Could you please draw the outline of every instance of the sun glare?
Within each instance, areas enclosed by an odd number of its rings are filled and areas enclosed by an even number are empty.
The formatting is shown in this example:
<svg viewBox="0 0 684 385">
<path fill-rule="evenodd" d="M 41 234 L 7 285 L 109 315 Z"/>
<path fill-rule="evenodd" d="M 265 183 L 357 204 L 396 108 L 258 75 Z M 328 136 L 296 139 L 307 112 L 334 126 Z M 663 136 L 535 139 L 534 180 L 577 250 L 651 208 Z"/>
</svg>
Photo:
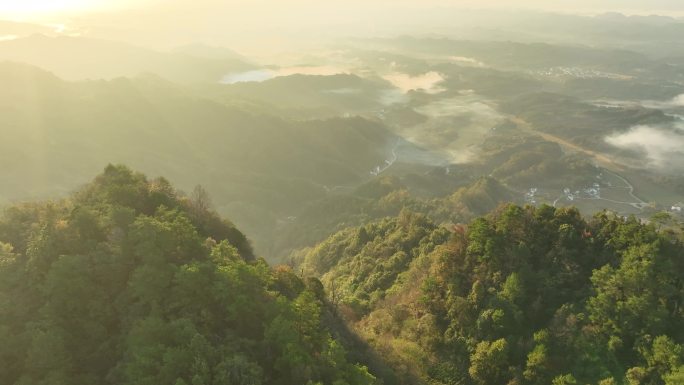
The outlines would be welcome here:
<svg viewBox="0 0 684 385">
<path fill-rule="evenodd" d="M 4 18 L 22 20 L 33 20 L 56 15 L 67 14 L 75 14 L 104 8 L 112 2 L 105 0 L 23 0 L 13 1 L 9 1 L 0 1 L 0 18 Z"/>
</svg>

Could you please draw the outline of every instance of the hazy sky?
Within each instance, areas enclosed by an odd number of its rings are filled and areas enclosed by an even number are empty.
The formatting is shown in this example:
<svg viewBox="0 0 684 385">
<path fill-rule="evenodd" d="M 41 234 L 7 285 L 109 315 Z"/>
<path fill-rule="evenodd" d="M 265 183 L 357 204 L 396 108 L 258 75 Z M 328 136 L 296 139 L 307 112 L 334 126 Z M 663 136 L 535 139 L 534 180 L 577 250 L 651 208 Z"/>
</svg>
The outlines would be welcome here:
<svg viewBox="0 0 684 385">
<path fill-rule="evenodd" d="M 230 47 L 246 54 L 279 51 L 292 51 L 294 44 L 313 45 L 339 37 L 395 36 L 399 34 L 434 34 L 472 38 L 468 35 L 497 31 L 501 36 L 493 38 L 510 38 L 508 32 L 527 28 L 529 21 L 515 12 L 528 10 L 586 14 L 596 14 L 612 11 L 634 14 L 654 14 L 684 16 L 684 0 L 0 0 L 0 19 L 31 22 L 48 25 L 58 33 L 121 41 L 161 49 L 197 42 Z M 544 15 L 534 22 L 546 20 Z"/>
<path fill-rule="evenodd" d="M 574 12 L 600 12 L 608 10 L 616 10 L 640 13 L 658 13 L 669 12 L 684 13 L 684 1 L 680 0 L 476 0 L 306 0 L 127 0 L 0 0 L 0 18 L 35 20 L 53 17 L 57 14 L 67 14 L 71 15 L 85 12 L 117 10 L 154 7 L 161 10 L 184 8 L 206 9 L 211 8 L 224 10 L 231 9 L 238 13 L 242 11 L 285 9 L 296 9 L 304 11 L 308 8 L 323 9 L 332 9 L 337 7 L 362 9 L 370 6 L 395 7 L 417 7 L 422 8 L 440 6 L 483 8 L 520 8 Z"/>
</svg>

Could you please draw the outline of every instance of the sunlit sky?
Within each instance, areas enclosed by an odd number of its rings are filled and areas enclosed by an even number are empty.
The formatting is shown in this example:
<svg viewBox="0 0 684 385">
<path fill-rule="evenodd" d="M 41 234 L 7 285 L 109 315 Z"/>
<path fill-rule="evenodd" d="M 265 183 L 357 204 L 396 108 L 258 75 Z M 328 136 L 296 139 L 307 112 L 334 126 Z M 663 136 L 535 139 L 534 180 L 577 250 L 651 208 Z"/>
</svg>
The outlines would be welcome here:
<svg viewBox="0 0 684 385">
<path fill-rule="evenodd" d="M 15 20 L 25 20 L 29 21 L 38 20 L 45 17 L 53 17 L 60 14 L 71 14 L 89 12 L 97 10 L 107 10 L 112 9 L 117 2 L 113 0 L 2 0 L 0 3 L 0 17 Z"/>
<path fill-rule="evenodd" d="M 95 12 L 104 12 L 131 9 L 156 8 L 161 9 L 188 8 L 209 8 L 214 7 L 222 9 L 230 8 L 236 11 L 264 8 L 293 8 L 322 7 L 333 8 L 339 6 L 347 7 L 390 6 L 415 7 L 446 6 L 480 8 L 518 8 L 561 11 L 598 12 L 610 10 L 644 13 L 684 12 L 684 1 L 680 0 L 476 0 L 337 0 L 226 0 L 222 1 L 212 0 L 0 0 L 0 18 L 18 20 L 33 21 L 60 15 L 74 15 Z"/>
<path fill-rule="evenodd" d="M 503 25 L 501 20 L 518 20 L 521 25 L 528 23 L 516 15 L 518 11 L 545 11 L 589 15 L 613 11 L 627 14 L 684 16 L 684 0 L 0 0 L 0 19 L 32 23 L 51 29 L 58 34 L 120 41 L 151 48 L 166 49 L 197 42 L 234 48 L 244 54 L 294 48 L 292 44 L 314 44 L 334 37 L 389 36 L 400 34 L 453 34 L 456 28 L 459 34 L 475 33 L 482 28 L 493 30 Z M 0 39 L 14 38 L 22 33 L 0 30 Z M 517 26 L 508 25 L 504 28 L 515 30 Z"/>
</svg>

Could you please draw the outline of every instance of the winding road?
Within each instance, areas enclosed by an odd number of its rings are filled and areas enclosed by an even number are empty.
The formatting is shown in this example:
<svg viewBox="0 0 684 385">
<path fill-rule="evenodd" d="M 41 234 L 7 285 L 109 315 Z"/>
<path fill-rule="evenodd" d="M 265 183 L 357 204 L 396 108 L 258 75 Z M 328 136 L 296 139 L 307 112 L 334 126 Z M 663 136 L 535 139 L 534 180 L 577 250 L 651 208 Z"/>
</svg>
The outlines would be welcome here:
<svg viewBox="0 0 684 385">
<path fill-rule="evenodd" d="M 538 136 L 547 141 L 559 144 L 562 148 L 566 148 L 589 156 L 595 160 L 596 164 L 625 183 L 627 189 L 630 196 L 635 199 L 635 202 L 630 202 L 614 201 L 603 198 L 597 198 L 617 203 L 630 205 L 641 210 L 649 204 L 634 194 L 635 187 L 625 178 L 616 172 L 625 171 L 625 166 L 604 155 L 592 150 L 588 149 L 557 136 L 535 130 L 528 122 L 521 118 L 516 116 L 509 116 L 510 120 L 515 123 L 520 130 L 529 134 Z M 554 208 L 558 201 L 562 197 L 559 197 L 553 202 Z"/>
<path fill-rule="evenodd" d="M 399 146 L 400 140 L 398 138 L 394 146 L 391 151 L 392 156 L 390 160 L 385 160 L 384 168 L 383 166 L 378 166 L 374 169 L 371 172 L 372 175 L 377 176 L 388 169 L 389 168 L 397 161 L 398 157 L 396 151 Z"/>
<path fill-rule="evenodd" d="M 595 151 L 591 150 L 554 135 L 535 130 L 528 122 L 518 117 L 509 117 L 517 126 L 522 131 L 534 135 L 539 136 L 548 141 L 557 143 L 562 147 L 586 154 L 596 160 L 597 164 L 609 170 L 623 171 L 624 167 L 622 164 L 618 163 L 606 156 Z"/>
</svg>

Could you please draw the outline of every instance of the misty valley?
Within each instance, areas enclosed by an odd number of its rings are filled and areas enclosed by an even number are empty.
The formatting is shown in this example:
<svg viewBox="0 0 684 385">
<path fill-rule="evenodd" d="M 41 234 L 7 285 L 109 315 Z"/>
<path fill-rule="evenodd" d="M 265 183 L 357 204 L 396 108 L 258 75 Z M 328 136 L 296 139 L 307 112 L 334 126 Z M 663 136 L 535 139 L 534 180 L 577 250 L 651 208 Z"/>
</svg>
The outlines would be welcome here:
<svg viewBox="0 0 684 385">
<path fill-rule="evenodd" d="M 107 13 L 72 17 L 70 26 L 0 20 L 0 385 L 160 384 L 181 385 L 359 385 L 363 384 L 498 385 L 684 385 L 684 44 L 684 19 L 673 16 L 626 16 L 620 13 L 568 14 L 537 11 L 463 11 L 459 24 L 444 19 L 439 11 L 460 12 L 445 5 L 404 24 L 374 33 L 334 27 L 315 37 L 288 26 L 273 32 L 274 44 L 244 54 L 225 43 L 136 44 L 123 30 L 135 31 L 135 19 L 98 19 Z"/>
</svg>

